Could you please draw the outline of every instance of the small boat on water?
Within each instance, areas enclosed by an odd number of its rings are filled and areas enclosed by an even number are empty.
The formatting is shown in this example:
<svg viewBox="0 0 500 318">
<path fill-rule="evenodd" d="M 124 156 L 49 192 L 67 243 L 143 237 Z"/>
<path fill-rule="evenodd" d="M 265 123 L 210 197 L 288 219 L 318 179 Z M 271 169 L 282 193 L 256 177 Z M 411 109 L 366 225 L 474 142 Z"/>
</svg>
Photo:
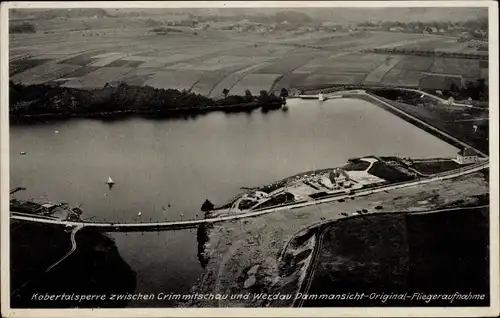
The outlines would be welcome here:
<svg viewBox="0 0 500 318">
<path fill-rule="evenodd" d="M 115 183 L 111 178 L 112 177 L 108 177 L 108 181 L 107 179 L 106 183 L 108 186 L 108 187 L 110 191 L 113 187 Z"/>
<path fill-rule="evenodd" d="M 325 99 L 326 99 L 322 93 L 319 93 L 318 96 L 319 101 L 325 101 Z"/>
</svg>

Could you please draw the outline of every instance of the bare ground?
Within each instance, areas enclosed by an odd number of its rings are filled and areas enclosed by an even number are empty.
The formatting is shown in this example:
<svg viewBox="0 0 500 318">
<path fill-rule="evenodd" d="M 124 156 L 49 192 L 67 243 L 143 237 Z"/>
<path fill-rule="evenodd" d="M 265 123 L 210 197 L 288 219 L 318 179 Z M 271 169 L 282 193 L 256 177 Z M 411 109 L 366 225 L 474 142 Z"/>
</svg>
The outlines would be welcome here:
<svg viewBox="0 0 500 318">
<path fill-rule="evenodd" d="M 451 180 L 440 181 L 421 187 L 410 187 L 391 191 L 387 193 L 383 192 L 342 202 L 337 202 L 291 210 L 243 220 L 217 225 L 212 229 L 205 251 L 210 258 L 204 272 L 192 289 L 193 293 L 210 293 L 229 294 L 264 293 L 270 291 L 272 287 L 280 284 L 278 272 L 278 258 L 287 241 L 303 228 L 328 220 L 335 220 L 343 217 L 341 213 L 351 215 L 358 210 L 367 209 L 369 213 L 399 211 L 409 211 L 428 210 L 448 205 L 456 201 L 463 201 L 475 196 L 488 193 L 488 183 L 481 172 Z M 265 303 L 261 300 L 253 300 L 251 296 L 248 300 L 203 300 L 180 304 L 180 306 L 199 307 L 260 307 Z M 259 265 L 254 274 L 256 283 L 244 286 L 249 276 L 248 270 Z M 380 204 L 383 208 L 375 211 Z"/>
</svg>

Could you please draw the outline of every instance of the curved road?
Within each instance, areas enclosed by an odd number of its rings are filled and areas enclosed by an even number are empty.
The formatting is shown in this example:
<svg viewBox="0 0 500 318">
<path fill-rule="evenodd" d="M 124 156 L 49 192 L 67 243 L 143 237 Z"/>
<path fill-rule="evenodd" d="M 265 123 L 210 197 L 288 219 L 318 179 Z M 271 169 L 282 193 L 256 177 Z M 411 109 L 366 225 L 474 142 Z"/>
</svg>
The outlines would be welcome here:
<svg viewBox="0 0 500 318">
<path fill-rule="evenodd" d="M 76 250 L 77 246 L 76 239 L 75 241 L 75 236 L 78 231 L 84 227 L 82 226 L 75 226 L 72 230 L 70 236 L 70 238 L 72 246 L 70 250 L 60 259 L 48 267 L 45 271 L 45 273 L 49 272 L 51 270 L 56 266 L 58 265 L 68 257 Z M 18 288 L 16 290 L 12 291 L 12 295 L 15 295 L 22 291 L 26 286 L 35 280 L 36 279 L 32 279 L 24 283 Z"/>
<path fill-rule="evenodd" d="M 75 236 L 78 231 L 84 227 L 81 225 L 77 226 L 75 226 L 72 230 L 70 236 L 70 238 L 72 246 L 69 252 L 65 255 L 62 258 L 51 265 L 46 269 L 46 272 L 48 272 L 63 261 L 68 257 L 76 250 L 77 246 L 76 239 L 75 241 Z"/>
</svg>

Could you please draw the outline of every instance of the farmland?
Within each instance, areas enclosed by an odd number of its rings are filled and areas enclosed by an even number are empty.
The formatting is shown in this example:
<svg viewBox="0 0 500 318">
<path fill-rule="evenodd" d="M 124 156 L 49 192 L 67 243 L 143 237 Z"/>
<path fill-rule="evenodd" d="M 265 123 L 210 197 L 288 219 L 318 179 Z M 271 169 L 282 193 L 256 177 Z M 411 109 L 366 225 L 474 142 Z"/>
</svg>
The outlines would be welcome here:
<svg viewBox="0 0 500 318">
<path fill-rule="evenodd" d="M 155 32 L 145 25 L 145 20 L 128 18 L 118 19 L 109 17 L 95 20 L 81 18 L 58 20 L 52 24 L 42 21 L 37 24 L 38 33 L 10 34 L 10 74 L 12 82 L 26 84 L 58 83 L 63 86 L 86 89 L 102 87 L 107 83 L 117 85 L 122 82 L 131 85 L 149 85 L 156 88 L 191 89 L 195 92 L 213 98 L 219 98 L 223 89 L 228 89 L 230 94 L 240 94 L 248 89 L 255 95 L 261 90 L 276 92 L 285 86 L 288 90 L 342 84 L 353 84 L 394 85 L 418 87 L 420 78 L 423 72 L 454 74 L 469 78 L 486 77 L 487 65 L 476 60 L 422 56 L 391 55 L 361 52 L 362 49 L 399 47 L 431 50 L 464 51 L 467 46 L 450 37 L 433 35 L 381 32 L 332 33 L 318 31 L 300 35 L 292 35 L 287 31 L 259 34 L 187 27 L 166 28 L 164 32 Z"/>
</svg>

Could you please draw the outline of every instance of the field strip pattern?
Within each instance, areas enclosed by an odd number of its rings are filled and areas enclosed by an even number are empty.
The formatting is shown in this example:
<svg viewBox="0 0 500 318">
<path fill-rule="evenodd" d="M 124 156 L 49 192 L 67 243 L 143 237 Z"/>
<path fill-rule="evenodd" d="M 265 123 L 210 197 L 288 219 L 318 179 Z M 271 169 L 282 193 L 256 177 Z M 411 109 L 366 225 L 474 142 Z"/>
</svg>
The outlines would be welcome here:
<svg viewBox="0 0 500 318">
<path fill-rule="evenodd" d="M 105 84 L 111 82 L 117 78 L 131 71 L 133 68 L 119 67 L 107 67 L 103 68 L 100 68 L 96 70 L 81 77 L 75 78 L 68 81 L 61 86 L 68 87 L 77 88 L 90 87 L 99 88 L 104 87 Z"/>
<path fill-rule="evenodd" d="M 127 54 L 125 53 L 115 53 L 113 54 L 112 54 L 103 58 L 101 58 L 92 64 L 92 66 L 99 67 L 107 66 L 108 65 L 122 58 L 127 56 Z"/>
<path fill-rule="evenodd" d="M 227 76 L 214 86 L 214 88 L 210 91 L 209 96 L 213 98 L 222 96 L 222 91 L 225 89 L 231 90 L 243 77 L 261 68 L 271 65 L 271 62 L 263 62 L 258 64 L 250 66 L 246 68 L 242 69 Z"/>
<path fill-rule="evenodd" d="M 11 43 L 9 73 L 13 81 L 29 85 L 60 82 L 67 86 L 82 88 L 96 88 L 107 83 L 114 85 L 122 82 L 132 85 L 151 85 L 158 88 L 191 89 L 195 92 L 215 98 L 221 97 L 223 89 L 229 89 L 231 94 L 243 93 L 246 88 L 256 95 L 261 89 L 276 92 L 283 88 L 289 89 L 339 84 L 358 84 L 362 83 L 418 87 L 422 73 L 457 74 L 467 79 L 487 78 L 488 65 L 481 61 L 452 58 L 394 55 L 391 60 L 386 60 L 387 54 L 359 52 L 361 48 L 388 48 L 395 47 L 411 49 L 424 47 L 428 50 L 470 50 L 465 43 L 459 43 L 452 37 L 392 32 L 373 32 L 322 34 L 307 34 L 278 37 L 269 41 L 260 37 L 238 34 L 236 39 L 233 33 L 211 34 L 207 37 L 178 34 L 166 36 L 153 35 L 145 37 L 145 29 L 83 31 L 45 35 L 42 42 L 39 35 L 15 36 Z M 219 41 L 215 47 L 214 40 Z M 123 38 L 116 38 L 117 34 Z"/>
<path fill-rule="evenodd" d="M 194 71 L 168 70 L 162 70 L 158 71 L 145 82 L 145 85 L 151 86 L 155 88 L 187 90 L 196 82 L 200 79 L 201 73 Z"/>
<path fill-rule="evenodd" d="M 417 43 L 420 48 L 422 44 L 428 42 L 432 43 L 436 41 L 436 39 L 432 37 L 433 38 L 429 38 L 410 40 L 405 40 L 393 43 L 391 43 L 383 45 L 376 46 L 374 47 L 378 49 L 389 48 L 399 48 L 410 47 L 414 47 Z"/>
<path fill-rule="evenodd" d="M 52 63 L 47 63 L 35 67 L 21 73 L 13 75 L 10 79 L 14 82 L 21 82 L 26 85 L 38 84 L 42 84 L 48 82 L 58 79 L 63 76 L 74 71 L 80 67 L 73 65 L 68 65 Z"/>
<path fill-rule="evenodd" d="M 165 69 L 180 69 L 206 71 L 215 71 L 220 70 L 226 68 L 232 68 L 237 67 L 241 68 L 245 67 L 249 65 L 261 63 L 270 59 L 269 57 L 241 57 L 222 55 L 221 56 L 209 58 L 199 62 L 191 63 L 180 63 L 172 65 Z"/>
<path fill-rule="evenodd" d="M 385 75 L 397 64 L 398 64 L 401 59 L 404 57 L 400 56 L 392 56 L 392 58 L 386 61 L 388 62 L 381 64 L 371 71 L 365 78 L 363 82 L 367 84 L 372 83 L 380 83 Z"/>
<path fill-rule="evenodd" d="M 245 76 L 234 86 L 230 89 L 230 93 L 234 95 L 244 95 L 246 89 L 249 89 L 252 93 L 256 95 L 262 90 L 269 91 L 275 82 L 282 74 L 258 74 L 254 73 Z"/>
</svg>

